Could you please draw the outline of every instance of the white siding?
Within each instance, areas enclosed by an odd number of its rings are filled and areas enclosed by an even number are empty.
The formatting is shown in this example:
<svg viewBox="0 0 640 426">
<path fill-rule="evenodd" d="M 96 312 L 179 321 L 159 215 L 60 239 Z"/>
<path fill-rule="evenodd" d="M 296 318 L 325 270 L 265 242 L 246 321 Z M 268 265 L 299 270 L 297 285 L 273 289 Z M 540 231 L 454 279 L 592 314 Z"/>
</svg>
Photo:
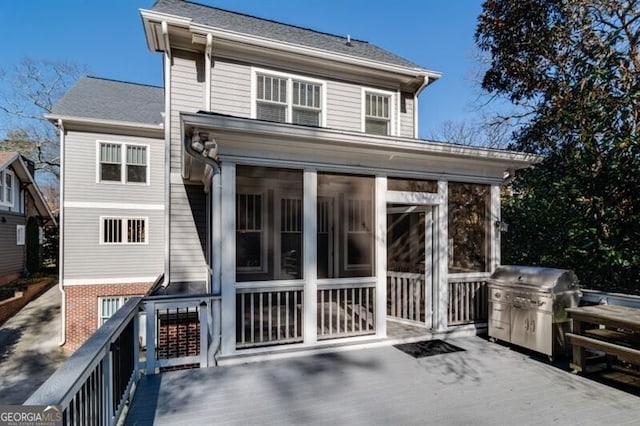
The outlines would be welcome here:
<svg viewBox="0 0 640 426">
<path fill-rule="evenodd" d="M 174 51 L 173 62 L 171 73 L 171 170 L 178 173 L 181 169 L 181 146 L 182 138 L 180 134 L 181 130 L 179 113 L 182 112 L 195 112 L 204 109 L 204 77 L 201 70 L 200 76 L 198 73 L 198 66 L 202 67 L 203 55 L 198 55 L 180 51 Z"/>
<path fill-rule="evenodd" d="M 414 100 L 412 96 L 408 94 L 403 93 L 401 99 L 401 108 L 399 113 L 400 119 L 400 136 L 404 137 L 413 138 L 414 136 Z"/>
<path fill-rule="evenodd" d="M 211 110 L 218 113 L 231 115 L 239 117 L 249 118 L 251 113 L 251 74 L 249 66 L 220 60 L 215 60 L 212 67 L 211 90 Z"/>
<path fill-rule="evenodd" d="M 170 278 L 171 282 L 196 281 L 205 281 L 207 277 L 206 249 L 204 248 L 206 236 L 206 197 L 202 186 L 196 185 L 171 184 L 171 213 Z"/>
<path fill-rule="evenodd" d="M 361 86 L 342 82 L 333 81 L 329 81 L 327 87 L 327 127 L 330 128 L 351 131 L 362 131 L 362 103 Z"/>
<path fill-rule="evenodd" d="M 160 139 L 126 136 L 110 134 L 68 131 L 65 140 L 65 202 L 109 202 L 147 204 L 163 204 L 164 200 L 163 195 L 164 179 L 163 175 L 164 141 Z M 149 171 L 149 185 L 143 184 L 124 184 L 115 182 L 97 183 L 97 144 L 98 140 L 102 141 L 144 145 L 148 145 Z M 65 232 L 76 232 L 72 229 L 66 229 Z"/>
<path fill-rule="evenodd" d="M 64 219 L 65 234 L 64 247 L 64 280 L 70 280 L 86 279 L 90 280 L 132 277 L 148 277 L 160 275 L 163 270 L 164 230 L 163 211 L 152 211 L 107 209 L 65 208 Z M 147 217 L 147 234 L 148 242 L 144 244 L 116 245 L 100 244 L 100 216 Z"/>
</svg>

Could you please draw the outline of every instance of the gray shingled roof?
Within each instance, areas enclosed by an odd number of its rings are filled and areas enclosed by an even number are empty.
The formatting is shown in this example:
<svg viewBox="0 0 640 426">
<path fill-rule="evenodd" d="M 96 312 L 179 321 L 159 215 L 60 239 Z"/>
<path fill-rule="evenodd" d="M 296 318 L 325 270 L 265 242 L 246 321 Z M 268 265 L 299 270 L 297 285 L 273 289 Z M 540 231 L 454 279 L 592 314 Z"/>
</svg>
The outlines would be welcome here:
<svg viewBox="0 0 640 426">
<path fill-rule="evenodd" d="M 164 110 L 164 88 L 91 77 L 82 77 L 53 108 L 51 115 L 56 116 L 66 116 L 138 123 L 160 125 L 163 121 L 161 114 Z"/>
<path fill-rule="evenodd" d="M 261 18 L 181 0 L 158 0 L 152 8 L 153 11 L 189 18 L 195 23 L 222 29 L 289 43 L 323 50 L 405 67 L 423 69 L 414 63 L 367 42 L 351 39 L 351 46 L 346 45 L 346 37 L 329 34 Z"/>
</svg>

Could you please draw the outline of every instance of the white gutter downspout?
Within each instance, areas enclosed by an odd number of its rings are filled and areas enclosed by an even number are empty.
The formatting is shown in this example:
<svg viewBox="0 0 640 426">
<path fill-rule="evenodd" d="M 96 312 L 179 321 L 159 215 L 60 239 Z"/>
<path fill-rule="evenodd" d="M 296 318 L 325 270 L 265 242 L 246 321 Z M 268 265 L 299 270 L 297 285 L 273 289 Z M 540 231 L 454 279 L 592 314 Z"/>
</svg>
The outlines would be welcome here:
<svg viewBox="0 0 640 426">
<path fill-rule="evenodd" d="M 418 100 L 419 96 L 424 89 L 430 82 L 430 78 L 428 75 L 424 75 L 424 80 L 422 84 L 416 92 L 414 96 L 414 138 L 419 138 L 419 127 L 418 129 L 419 122 L 418 117 L 419 113 Z"/>
<path fill-rule="evenodd" d="M 205 111 L 211 111 L 211 75 L 212 53 L 212 49 L 213 37 L 211 34 L 207 34 L 206 40 L 205 57 L 205 98 Z"/>
<path fill-rule="evenodd" d="M 162 21 L 161 25 L 162 33 L 165 45 L 164 56 L 164 94 L 165 108 L 164 119 L 165 141 L 164 166 L 165 170 L 164 177 L 164 188 L 165 186 L 164 203 L 165 207 L 164 214 L 164 232 L 165 236 L 164 259 L 164 286 L 168 285 L 170 280 L 170 229 L 171 201 L 170 197 L 171 173 L 171 164 L 170 160 L 171 150 L 171 133 L 170 129 L 171 117 L 171 51 L 167 21 Z"/>
<path fill-rule="evenodd" d="M 58 119 L 57 126 L 60 133 L 60 189 L 59 216 L 58 220 L 59 226 L 59 256 L 58 260 L 59 268 L 59 279 L 58 286 L 61 293 L 61 338 L 58 346 L 63 346 L 66 342 L 66 297 L 64 289 L 64 216 L 64 162 L 65 132 L 62 119 Z"/>
</svg>

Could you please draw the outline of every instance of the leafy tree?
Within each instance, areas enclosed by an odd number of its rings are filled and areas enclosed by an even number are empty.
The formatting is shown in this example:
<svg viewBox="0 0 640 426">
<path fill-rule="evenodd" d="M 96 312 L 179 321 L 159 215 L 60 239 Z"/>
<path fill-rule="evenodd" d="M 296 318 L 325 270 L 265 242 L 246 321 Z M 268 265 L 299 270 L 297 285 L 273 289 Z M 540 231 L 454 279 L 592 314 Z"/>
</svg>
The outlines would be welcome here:
<svg viewBox="0 0 640 426">
<path fill-rule="evenodd" d="M 0 121 L 4 135 L 0 140 L 0 150 L 15 151 L 34 161 L 37 170 L 42 170 L 59 177 L 59 140 L 54 127 L 42 116 L 51 111 L 53 106 L 81 75 L 86 73 L 85 68 L 72 63 L 30 59 L 26 58 L 10 71 L 0 69 Z"/>
<path fill-rule="evenodd" d="M 509 118 L 518 120 L 512 148 L 543 154 L 546 159 L 533 170 L 526 171 L 514 182 L 512 195 L 505 201 L 504 216 L 511 225 L 505 239 L 505 261 L 574 268 L 585 286 L 617 291 L 640 292 L 640 199 L 637 195 L 640 179 L 640 147 L 638 136 L 640 120 L 640 0 L 488 0 L 484 3 L 476 33 L 476 44 L 491 58 L 481 84 L 490 95 L 506 98 L 516 106 L 518 113 Z"/>
</svg>

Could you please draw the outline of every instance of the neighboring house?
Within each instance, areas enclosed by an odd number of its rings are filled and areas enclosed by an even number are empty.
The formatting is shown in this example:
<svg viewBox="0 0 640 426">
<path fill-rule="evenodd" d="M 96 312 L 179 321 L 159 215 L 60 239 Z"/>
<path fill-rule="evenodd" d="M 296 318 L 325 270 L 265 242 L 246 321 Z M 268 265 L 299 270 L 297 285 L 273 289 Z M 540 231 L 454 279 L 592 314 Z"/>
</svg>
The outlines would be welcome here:
<svg viewBox="0 0 640 426">
<path fill-rule="evenodd" d="M 441 75 L 366 42 L 284 24 L 180 0 L 159 0 L 151 9 L 141 11 L 149 49 L 163 54 L 165 84 L 164 89 L 93 78 L 82 78 L 47 116 L 62 129 L 61 285 L 65 295 L 66 344 L 75 349 L 131 294 L 145 294 L 162 273 L 167 293 L 217 294 L 210 313 L 221 337 L 221 356 L 268 350 L 315 347 L 342 342 L 366 341 L 386 336 L 390 319 L 441 331 L 463 322 L 451 300 L 457 288 L 476 288 L 500 262 L 500 185 L 518 169 L 529 167 L 534 159 L 522 153 L 418 140 L 419 95 Z M 474 300 L 469 289 L 459 306 Z"/>
<path fill-rule="evenodd" d="M 40 231 L 45 224 L 56 223 L 34 179 L 34 164 L 15 152 L 6 152 L 0 151 L 0 286 L 17 278 L 26 271 L 27 238 L 26 231 L 27 220 L 32 217 L 37 217 Z"/>
</svg>

